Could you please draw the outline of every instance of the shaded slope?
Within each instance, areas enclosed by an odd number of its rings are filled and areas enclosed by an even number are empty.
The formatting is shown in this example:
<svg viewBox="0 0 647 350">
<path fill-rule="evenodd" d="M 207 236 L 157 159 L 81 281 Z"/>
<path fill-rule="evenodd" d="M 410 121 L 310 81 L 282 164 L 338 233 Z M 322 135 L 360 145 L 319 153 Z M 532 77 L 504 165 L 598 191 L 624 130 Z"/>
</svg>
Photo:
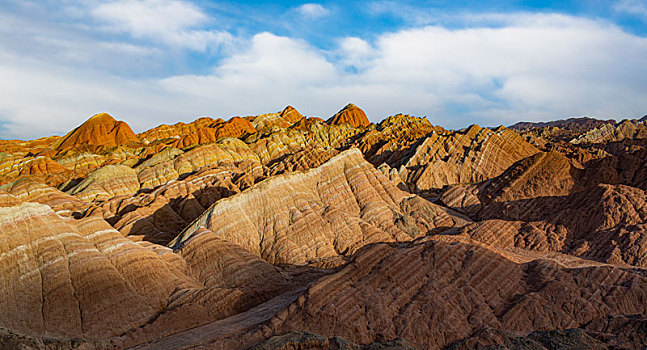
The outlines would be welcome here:
<svg viewBox="0 0 647 350">
<path fill-rule="evenodd" d="M 425 137 L 433 131 L 440 133 L 444 133 L 448 132 L 444 128 L 432 125 L 426 118 L 420 118 L 407 115 L 400 114 L 389 117 L 377 124 L 376 129 L 371 129 L 362 134 L 354 144 L 361 150 L 367 160 L 377 167 L 384 163 L 393 166 L 398 166 L 402 163 L 402 159 L 410 157 L 415 150 L 416 142 Z"/>
<path fill-rule="evenodd" d="M 430 241 L 402 248 L 379 244 L 364 249 L 340 272 L 322 279 L 309 288 L 308 292 L 291 306 L 278 313 L 269 326 L 276 333 L 305 329 L 328 336 L 337 335 L 361 344 L 398 338 L 402 338 L 422 349 L 434 349 L 441 348 L 472 334 L 483 327 L 491 327 L 523 334 L 536 330 L 548 330 L 570 328 L 581 326 L 603 315 L 646 314 L 647 283 L 644 270 L 622 269 L 610 266 L 597 266 L 578 268 L 567 268 L 549 260 L 536 260 L 516 263 L 486 248 L 466 244 Z"/>
<path fill-rule="evenodd" d="M 83 339 L 103 348 L 109 345 L 110 338 L 121 337 L 119 347 L 153 339 L 243 312 L 280 294 L 299 287 L 318 274 L 293 277 L 291 271 L 284 272 L 234 244 L 213 235 L 210 231 L 202 230 L 193 236 L 177 254 L 167 248 L 146 242 L 132 242 L 97 217 L 78 220 L 64 219 L 53 212 L 48 206 L 34 203 L 11 203 L 12 207 L 0 207 L 0 271 L 4 282 L 0 290 L 0 326 L 30 337 L 54 339 Z"/>
<path fill-rule="evenodd" d="M 350 255 L 366 244 L 387 241 L 402 241 L 426 234 L 431 230 L 463 225 L 466 221 L 443 208 L 399 190 L 385 177 L 362 158 L 361 153 L 355 148 L 340 154 L 319 167 L 305 172 L 278 176 L 258 184 L 238 195 L 219 201 L 206 211 L 169 245 L 177 249 L 201 227 L 205 227 L 224 238 L 242 246 L 271 263 L 302 263 L 333 259 L 332 264 L 337 265 L 336 258 Z"/>
<path fill-rule="evenodd" d="M 479 182 L 499 175 L 515 162 L 538 152 L 536 148 L 525 141 L 516 133 L 503 127 L 493 130 L 483 128 L 474 125 L 463 131 L 448 133 L 433 132 L 419 144 L 411 155 L 390 167 L 398 169 L 400 178 L 406 183 L 410 190 L 418 192 L 441 188 L 446 185 L 454 184 Z"/>
<path fill-rule="evenodd" d="M 577 168 L 560 153 L 551 152 L 538 154 L 516 163 L 500 176 L 479 184 L 453 187 L 440 197 L 443 203 L 478 220 L 489 220 L 472 225 L 462 232 L 480 241 L 498 246 L 513 246 L 531 249 L 557 251 L 613 263 L 646 266 L 647 262 L 647 195 L 643 189 L 624 185 L 610 185 L 603 182 L 626 182 L 644 185 L 644 168 L 640 159 L 637 163 L 620 162 L 614 157 L 592 162 L 591 167 L 584 169 Z"/>
<path fill-rule="evenodd" d="M 647 137 L 647 125 L 642 121 L 624 120 L 616 124 L 604 124 L 594 129 L 592 129 L 572 139 L 570 142 L 574 144 L 593 144 L 604 143 L 629 139 L 643 138 Z"/>
</svg>

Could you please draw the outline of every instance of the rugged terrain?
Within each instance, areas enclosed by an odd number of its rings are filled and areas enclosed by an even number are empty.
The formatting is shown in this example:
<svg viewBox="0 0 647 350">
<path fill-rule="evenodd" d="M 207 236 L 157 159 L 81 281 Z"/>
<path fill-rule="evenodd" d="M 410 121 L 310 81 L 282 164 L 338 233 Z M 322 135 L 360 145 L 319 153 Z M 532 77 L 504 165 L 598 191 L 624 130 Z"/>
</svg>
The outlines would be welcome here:
<svg viewBox="0 0 647 350">
<path fill-rule="evenodd" d="M 204 117 L 189 123 L 162 125 L 136 134 L 127 123 L 101 112 L 63 136 L 0 142 L 0 349 L 191 348 L 220 349 L 469 349 L 495 347 L 506 349 L 626 349 L 647 347 L 647 127 L 644 120 L 601 120 L 582 118 L 490 128 L 473 125 L 461 130 L 447 130 L 424 119 L 399 113 L 374 125 L 357 105 L 349 104 L 328 118 L 305 116 L 291 106 L 274 113 L 225 119 Z"/>
</svg>

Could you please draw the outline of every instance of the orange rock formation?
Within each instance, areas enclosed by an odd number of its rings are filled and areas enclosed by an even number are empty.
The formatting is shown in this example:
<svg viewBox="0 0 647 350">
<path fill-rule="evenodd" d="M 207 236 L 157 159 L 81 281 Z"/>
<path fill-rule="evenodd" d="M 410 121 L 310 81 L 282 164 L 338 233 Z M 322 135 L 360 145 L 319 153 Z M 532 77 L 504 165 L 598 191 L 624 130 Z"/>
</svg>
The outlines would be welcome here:
<svg viewBox="0 0 647 350">
<path fill-rule="evenodd" d="M 364 111 L 355 105 L 350 103 L 341 110 L 329 119 L 328 118 L 327 123 L 331 125 L 335 125 L 348 124 L 356 128 L 368 126 L 370 123 Z"/>
<path fill-rule="evenodd" d="M 105 146 L 110 147 L 124 144 L 140 142 L 138 138 L 133 132 L 131 128 L 125 122 L 117 121 L 107 113 L 100 113 L 90 118 L 80 126 L 70 132 L 55 142 L 51 147 L 58 151 L 62 151 L 85 145 L 92 146 Z"/>
</svg>

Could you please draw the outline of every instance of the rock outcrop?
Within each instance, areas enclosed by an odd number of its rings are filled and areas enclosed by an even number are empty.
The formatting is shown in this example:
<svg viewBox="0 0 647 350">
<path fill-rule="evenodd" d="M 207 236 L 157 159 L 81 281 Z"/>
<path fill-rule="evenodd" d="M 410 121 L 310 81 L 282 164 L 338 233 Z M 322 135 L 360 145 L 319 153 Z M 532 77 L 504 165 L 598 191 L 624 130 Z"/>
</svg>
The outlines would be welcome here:
<svg viewBox="0 0 647 350">
<path fill-rule="evenodd" d="M 128 166 L 120 165 L 107 165 L 93 172 L 81 182 L 70 190 L 70 194 L 74 195 L 80 199 L 85 201 L 104 200 L 109 199 L 115 196 L 126 195 L 131 195 L 138 191 L 140 187 L 136 171 Z"/>
<path fill-rule="evenodd" d="M 60 138 L 60 136 L 49 136 L 45 137 L 42 137 L 35 140 L 29 140 L 25 141 L 21 140 L 0 140 L 0 152 L 4 152 L 16 155 L 25 156 L 30 154 L 35 155 L 46 149 Z"/>
<path fill-rule="evenodd" d="M 636 121 L 624 120 L 617 124 L 604 124 L 594 129 L 592 129 L 569 141 L 574 144 L 593 144 L 625 140 L 626 139 L 647 138 L 647 125 L 642 121 Z"/>
<path fill-rule="evenodd" d="M 275 113 L 263 114 L 258 116 L 248 117 L 251 121 L 255 129 L 260 132 L 271 132 L 272 128 L 287 128 L 305 118 L 292 106 L 286 106 L 281 112 Z"/>
<path fill-rule="evenodd" d="M 402 164 L 402 159 L 411 156 L 415 150 L 416 143 L 421 142 L 421 140 L 432 132 L 443 133 L 448 133 L 445 129 L 441 127 L 432 125 L 426 118 L 422 118 L 406 115 L 399 114 L 394 116 L 389 117 L 377 124 L 377 127 L 362 134 L 355 144 L 362 152 L 368 161 L 377 166 L 384 164 L 394 166 Z"/>
<path fill-rule="evenodd" d="M 172 147 L 181 148 L 190 147 L 188 146 L 206 144 L 215 142 L 222 138 L 226 138 L 230 137 L 235 138 L 243 137 L 256 131 L 253 125 L 248 121 L 239 117 L 235 117 L 225 122 L 217 122 L 213 125 L 203 128 L 198 128 L 195 132 L 181 136 L 179 139 L 171 144 Z"/>
<path fill-rule="evenodd" d="M 0 153 L 0 184 L 6 184 L 22 177 L 27 177 L 35 179 L 45 183 L 60 183 L 69 176 L 70 170 L 57 162 L 45 156 L 23 156 L 5 153 Z"/>
<path fill-rule="evenodd" d="M 82 124 L 55 142 L 52 147 L 59 152 L 85 145 L 90 146 L 101 146 L 112 147 L 124 144 L 133 143 L 138 143 L 139 139 L 125 122 L 115 120 L 113 117 L 106 113 L 101 113 L 92 117 Z"/>
<path fill-rule="evenodd" d="M 619 163 L 608 161 L 595 163 L 593 168 L 581 169 L 573 166 L 571 162 L 562 155 L 552 152 L 538 154 L 518 162 L 500 176 L 479 184 L 453 187 L 443 194 L 441 201 L 448 206 L 469 215 L 476 220 L 484 220 L 465 230 L 469 236 L 490 245 L 562 252 L 594 259 L 610 263 L 647 266 L 647 233 L 644 228 L 647 216 L 646 190 L 622 184 L 609 185 L 610 180 L 632 180 L 644 185 L 643 176 L 625 178 L 610 170 Z M 623 162 L 621 173 L 627 172 L 636 176 L 636 170 Z"/>
<path fill-rule="evenodd" d="M 249 146 L 242 141 L 235 139 L 225 139 L 217 143 L 197 147 L 184 153 L 179 153 L 175 152 L 166 155 L 168 159 L 164 160 L 160 159 L 152 162 L 147 166 L 139 166 L 138 178 L 143 189 L 152 189 L 168 182 L 193 173 L 203 168 L 221 164 L 232 164 L 247 160 L 259 162 L 259 158 Z"/>
<path fill-rule="evenodd" d="M 351 149 L 338 155 L 319 167 L 305 172 L 277 176 L 256 185 L 239 195 L 221 200 L 208 209 L 168 245 L 177 249 L 203 226 L 218 235 L 245 248 L 273 264 L 283 263 L 298 264 L 306 263 L 339 265 L 342 257 L 348 257 L 367 244 L 388 241 L 407 241 L 426 234 L 433 230 L 463 225 L 468 222 L 452 212 L 397 189 L 394 184 L 364 160 L 358 149 Z"/>
<path fill-rule="evenodd" d="M 350 103 L 341 110 L 329 119 L 327 121 L 328 124 L 333 125 L 338 125 L 347 124 L 357 128 L 362 127 L 368 126 L 370 123 L 364 111 L 355 105 Z"/>
<path fill-rule="evenodd" d="M 399 339 L 385 342 L 377 342 L 363 346 L 350 342 L 346 339 L 337 336 L 327 337 L 318 334 L 307 332 L 296 331 L 282 335 L 273 337 L 260 344 L 251 347 L 250 350 L 282 350 L 299 349 L 322 350 L 415 350 L 415 348 L 407 342 Z"/>
<path fill-rule="evenodd" d="M 532 332 L 526 336 L 522 336 L 513 332 L 503 331 L 491 328 L 486 328 L 473 335 L 452 345 L 447 349 L 456 350 L 486 348 L 496 346 L 497 349 L 504 350 L 522 349 L 535 350 L 562 349 L 584 349 L 601 350 L 608 349 L 605 344 L 584 330 L 579 328 L 565 330 L 545 331 Z"/>
<path fill-rule="evenodd" d="M 441 188 L 446 185 L 479 182 L 499 175 L 515 162 L 538 152 L 536 148 L 528 143 L 515 132 L 503 127 L 492 130 L 473 125 L 463 131 L 448 133 L 433 132 L 418 144 L 410 157 L 402 159 L 398 162 L 390 165 L 393 168 L 397 168 L 400 177 L 411 191 L 420 192 Z"/>
<path fill-rule="evenodd" d="M 285 109 L 281 111 L 280 116 L 281 118 L 291 125 L 299 121 L 305 117 L 300 113 L 293 107 L 289 105 L 285 107 Z"/>
<path fill-rule="evenodd" d="M 587 117 L 582 117 L 578 118 L 571 118 L 563 120 L 558 120 L 546 122 L 520 122 L 508 127 L 523 134 L 532 135 L 536 137 L 540 137 L 550 142 L 561 141 L 568 141 L 593 129 L 601 127 L 606 124 L 614 124 L 617 122 L 613 119 L 603 120 Z"/>
<path fill-rule="evenodd" d="M 224 122 L 222 119 L 215 119 L 208 117 L 201 117 L 190 123 L 181 122 L 171 125 L 163 124 L 157 127 L 150 129 L 139 134 L 138 135 L 141 140 L 148 143 L 166 139 L 177 139 L 183 135 L 187 135 L 196 132 L 201 129 L 210 127 L 210 126 Z"/>
<path fill-rule="evenodd" d="M 203 213 L 205 209 L 217 201 L 237 193 L 253 184 L 258 180 L 263 178 L 263 170 L 258 163 L 250 162 L 244 162 L 236 166 L 232 164 L 205 168 L 180 180 L 171 181 L 157 188 L 152 192 L 144 191 L 133 197 L 118 197 L 86 210 L 85 215 L 100 215 L 107 220 L 124 235 L 138 236 L 145 240 L 160 244 L 166 244 L 175 237 L 190 223 Z"/>
<path fill-rule="evenodd" d="M 500 175 L 489 180 L 476 184 L 451 186 L 442 196 L 441 200 L 445 205 L 455 208 L 460 208 L 463 212 L 474 215 L 482 209 L 484 204 L 496 203 L 503 203 L 539 197 L 556 196 L 565 196 L 577 190 L 581 190 L 585 187 L 580 180 L 585 171 L 576 167 L 562 154 L 555 152 L 541 152 L 514 163 Z"/>
<path fill-rule="evenodd" d="M 452 344 L 485 327 L 523 334 L 539 330 L 546 331 L 581 327 L 600 317 L 608 315 L 645 314 L 647 293 L 644 270 L 625 269 L 606 265 L 579 267 L 565 266 L 552 260 L 518 257 L 514 261 L 488 248 L 465 244 L 430 240 L 404 247 L 394 247 L 387 244 L 377 244 L 366 248 L 356 255 L 349 264 L 337 273 L 323 278 L 310 287 L 305 295 L 278 313 L 268 327 L 279 334 L 287 331 L 305 329 L 324 335 L 336 335 L 360 344 L 367 344 L 388 339 L 402 338 L 422 349 L 438 349 Z"/>
<path fill-rule="evenodd" d="M 90 206 L 90 204 L 57 189 L 46 185 L 31 178 L 23 178 L 6 185 L 0 187 L 1 189 L 14 196 L 24 202 L 32 202 L 44 204 L 52 208 L 58 214 L 62 216 L 69 216 L 78 211 L 81 211 Z"/>
<path fill-rule="evenodd" d="M 96 217 L 78 220 L 64 219 L 53 212 L 47 205 L 24 203 L 10 207 L 0 207 L 0 268 L 4 282 L 0 292 L 0 326 L 30 337 L 56 339 L 81 339 L 103 348 L 112 342 L 112 346 L 122 347 L 141 341 L 166 335 L 242 312 L 289 289 L 297 287 L 312 277 L 291 277 L 291 272 L 284 272 L 239 247 L 216 236 L 206 230 L 202 230 L 191 237 L 177 254 L 167 248 L 146 242 L 134 242 L 124 237 L 104 221 Z"/>
</svg>

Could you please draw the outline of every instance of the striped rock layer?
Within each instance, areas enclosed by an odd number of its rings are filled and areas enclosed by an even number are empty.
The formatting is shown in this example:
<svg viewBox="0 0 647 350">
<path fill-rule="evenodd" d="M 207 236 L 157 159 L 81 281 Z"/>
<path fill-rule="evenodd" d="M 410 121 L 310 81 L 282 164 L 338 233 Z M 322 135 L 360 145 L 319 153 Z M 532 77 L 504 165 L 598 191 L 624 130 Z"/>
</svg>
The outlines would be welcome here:
<svg viewBox="0 0 647 350">
<path fill-rule="evenodd" d="M 414 143 L 409 143 L 406 152 L 396 151 L 397 157 L 391 157 L 386 164 L 391 168 L 397 169 L 398 176 L 411 192 L 423 192 L 441 188 L 447 185 L 479 182 L 499 175 L 515 162 L 538 152 L 539 150 L 524 140 L 520 135 L 513 131 L 502 127 L 492 130 L 473 125 L 465 130 L 456 132 L 447 132 L 432 130 L 430 134 Z"/>
<path fill-rule="evenodd" d="M 333 125 L 338 125 L 347 124 L 357 128 L 362 127 L 367 127 L 370 123 L 364 111 L 355 105 L 350 103 L 341 110 L 329 119 L 327 121 L 328 124 Z"/>
<path fill-rule="evenodd" d="M 390 241 L 406 241 L 434 230 L 464 225 L 467 221 L 448 210 L 397 189 L 393 183 L 364 160 L 358 149 L 351 149 L 336 156 L 321 166 L 304 172 L 277 176 L 254 186 L 237 196 L 220 200 L 208 209 L 168 245 L 177 249 L 196 232 L 203 227 L 247 249 L 270 263 L 305 263 L 351 255 L 361 247 L 371 243 Z"/>
<path fill-rule="evenodd" d="M 555 152 L 537 154 L 514 164 L 500 176 L 478 184 L 452 187 L 440 198 L 444 204 L 481 221 L 466 229 L 465 233 L 478 240 L 490 245 L 562 252 L 610 263 L 647 267 L 647 195 L 645 191 L 645 173 L 644 161 L 634 156 L 610 157 L 590 162 L 586 168 L 577 167 L 563 155 Z"/>
<path fill-rule="evenodd" d="M 608 266 L 569 268 L 553 261 L 540 259 L 523 262 L 514 262 L 486 248 L 460 243 L 448 243 L 434 240 L 402 248 L 395 248 L 386 244 L 372 246 L 356 256 L 344 269 L 317 282 L 294 305 L 281 311 L 269 325 L 278 332 L 305 329 L 328 336 L 337 335 L 361 344 L 397 338 L 405 339 L 421 349 L 439 349 L 469 336 L 480 328 L 489 327 L 525 334 L 538 330 L 577 328 L 601 316 L 625 314 L 645 314 L 647 310 L 647 280 L 644 272 Z"/>
<path fill-rule="evenodd" d="M 134 242 L 124 237 L 103 220 L 95 218 L 77 220 L 60 217 L 44 204 L 23 203 L 7 207 L 0 207 L 0 270 L 3 282 L 0 292 L 0 327 L 29 337 L 55 339 L 79 339 L 102 348 L 115 346 L 119 347 L 164 336 L 208 322 L 225 318 L 244 311 L 306 281 L 303 277 L 294 279 L 289 272 L 283 272 L 244 249 L 205 230 L 198 231 L 178 252 L 147 242 Z"/>
<path fill-rule="evenodd" d="M 111 116 L 106 113 L 102 113 L 94 116 L 72 131 L 55 142 L 51 147 L 58 151 L 62 151 L 84 145 L 93 146 L 114 146 L 131 143 L 138 143 L 139 139 L 128 125 L 121 121 L 117 121 Z"/>
</svg>

